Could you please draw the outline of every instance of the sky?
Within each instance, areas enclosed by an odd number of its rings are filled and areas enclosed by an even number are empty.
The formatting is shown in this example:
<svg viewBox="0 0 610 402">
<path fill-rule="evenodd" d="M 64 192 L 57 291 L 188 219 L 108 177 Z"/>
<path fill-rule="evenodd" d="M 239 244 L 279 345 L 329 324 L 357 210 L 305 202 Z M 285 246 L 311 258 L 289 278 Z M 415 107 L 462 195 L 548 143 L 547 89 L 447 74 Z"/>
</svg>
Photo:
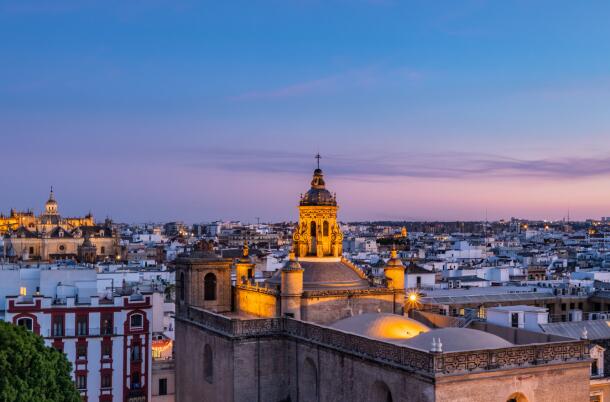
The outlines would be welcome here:
<svg viewBox="0 0 610 402">
<path fill-rule="evenodd" d="M 183 220 L 187 223 L 236 218 L 246 222 L 296 220 L 299 194 L 308 190 L 318 151 L 328 188 L 337 193 L 341 220 L 478 220 L 516 217 L 544 219 L 586 219 L 610 215 L 610 4 L 606 1 L 455 1 L 323 0 L 231 1 L 131 0 L 0 0 L 0 211 L 8 214 L 9 208 L 41 210 L 52 184 L 63 216 L 79 216 L 91 211 L 98 220 L 107 217 L 124 222 Z"/>
</svg>

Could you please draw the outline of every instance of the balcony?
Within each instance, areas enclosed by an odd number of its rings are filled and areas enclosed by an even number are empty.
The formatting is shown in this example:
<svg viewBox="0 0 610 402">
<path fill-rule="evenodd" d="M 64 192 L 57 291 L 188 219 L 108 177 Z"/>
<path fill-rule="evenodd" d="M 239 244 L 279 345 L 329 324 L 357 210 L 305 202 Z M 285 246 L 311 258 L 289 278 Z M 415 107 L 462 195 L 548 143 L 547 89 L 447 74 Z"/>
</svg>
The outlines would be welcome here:
<svg viewBox="0 0 610 402">
<path fill-rule="evenodd" d="M 53 330 L 49 329 L 46 334 L 46 338 L 63 337 L 92 337 L 109 336 L 113 336 L 118 334 L 118 327 L 105 327 L 103 328 L 88 328 L 88 330 L 80 330 L 80 332 L 78 328 L 61 328 Z"/>
</svg>

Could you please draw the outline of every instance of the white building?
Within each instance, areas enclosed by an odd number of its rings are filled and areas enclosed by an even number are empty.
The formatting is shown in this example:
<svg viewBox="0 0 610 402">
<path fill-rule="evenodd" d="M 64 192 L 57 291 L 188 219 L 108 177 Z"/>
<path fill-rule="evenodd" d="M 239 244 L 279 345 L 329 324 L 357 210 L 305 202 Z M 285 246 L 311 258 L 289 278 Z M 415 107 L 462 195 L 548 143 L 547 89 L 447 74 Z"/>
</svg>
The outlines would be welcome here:
<svg viewBox="0 0 610 402">
<path fill-rule="evenodd" d="M 96 271 L 90 268 L 76 267 L 47 267 L 37 268 L 5 268 L 0 271 L 0 319 L 26 328 L 42 336 L 46 344 L 64 352 L 73 367 L 73 377 L 84 401 L 116 402 L 121 401 L 146 401 L 151 399 L 151 371 L 152 294 L 133 292 L 98 293 Z"/>
</svg>

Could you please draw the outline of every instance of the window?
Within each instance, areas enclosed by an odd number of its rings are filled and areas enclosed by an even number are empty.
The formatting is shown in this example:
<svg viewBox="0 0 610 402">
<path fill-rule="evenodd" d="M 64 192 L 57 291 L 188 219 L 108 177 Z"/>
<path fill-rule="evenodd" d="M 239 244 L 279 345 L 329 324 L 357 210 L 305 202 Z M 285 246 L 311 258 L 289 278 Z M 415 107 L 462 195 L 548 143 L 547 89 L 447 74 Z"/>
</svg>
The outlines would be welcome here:
<svg viewBox="0 0 610 402">
<path fill-rule="evenodd" d="M 34 247 L 29 247 L 29 254 L 32 255 L 34 254 Z"/>
<path fill-rule="evenodd" d="M 105 357 L 111 357 L 112 353 L 112 343 L 108 342 L 104 342 L 106 343 L 102 343 L 102 356 Z"/>
<path fill-rule="evenodd" d="M 59 250 L 63 252 L 65 250 L 65 246 L 62 244 L 63 245 L 59 245 Z"/>
<path fill-rule="evenodd" d="M 158 395 L 167 395 L 167 380 L 166 378 L 162 378 L 160 379 L 159 380 L 159 390 Z"/>
<path fill-rule="evenodd" d="M 143 318 L 142 314 L 133 314 L 130 319 L 130 325 L 132 329 L 135 328 L 142 328 L 143 326 Z"/>
<path fill-rule="evenodd" d="M 77 389 L 82 390 L 86 389 L 87 387 L 87 379 L 86 375 L 81 374 L 77 374 L 79 375 L 76 375 L 76 385 Z"/>
<path fill-rule="evenodd" d="M 103 373 L 101 379 L 101 387 L 104 388 L 111 388 L 112 386 L 112 378 L 111 374 L 105 373 Z"/>
<path fill-rule="evenodd" d="M 180 300 L 183 301 L 185 300 L 185 276 L 183 272 L 181 272 L 180 275 L 180 282 L 179 286 L 180 296 Z"/>
<path fill-rule="evenodd" d="M 131 350 L 131 361 L 136 362 L 141 360 L 141 349 L 140 345 L 132 345 Z"/>
<path fill-rule="evenodd" d="M 87 358 L 87 345 L 79 344 L 77 344 L 76 349 L 76 354 L 77 360 L 86 360 Z"/>
<path fill-rule="evenodd" d="M 316 224 L 315 222 L 311 222 L 310 231 L 310 236 L 315 237 L 316 237 Z"/>
<path fill-rule="evenodd" d="M 326 221 L 324 221 L 323 226 L 323 234 L 324 236 L 328 236 L 329 234 L 329 223 Z"/>
<path fill-rule="evenodd" d="M 422 284 L 421 277 L 422 276 L 417 276 L 416 279 L 416 286 L 417 288 L 421 288 L 421 282 Z"/>
<path fill-rule="evenodd" d="M 104 335 L 112 335 L 113 331 L 113 317 L 112 313 L 103 313 L 101 317 L 101 334 Z"/>
<path fill-rule="evenodd" d="M 18 318 L 16 322 L 17 325 L 20 326 L 24 327 L 26 330 L 31 331 L 32 331 L 33 327 L 33 320 L 30 318 Z"/>
<path fill-rule="evenodd" d="M 204 376 L 206 381 L 210 383 L 214 382 L 213 381 L 213 355 L 211 346 L 207 343 L 204 348 Z"/>
<path fill-rule="evenodd" d="M 204 300 L 210 301 L 212 300 L 216 300 L 216 277 L 213 273 L 209 273 L 205 275 L 204 280 Z"/>
<path fill-rule="evenodd" d="M 100 252 L 101 254 L 105 254 L 105 246 L 101 246 L 100 248 Z"/>
<path fill-rule="evenodd" d="M 519 327 L 519 314 L 517 313 L 511 313 L 511 326 L 515 328 Z"/>
<path fill-rule="evenodd" d="M 56 337 L 60 337 L 63 336 L 63 317 L 59 316 L 55 316 L 57 317 L 53 317 L 52 330 L 52 336 Z"/>
<path fill-rule="evenodd" d="M 140 374 L 136 372 L 135 372 L 131 374 L 131 389 L 139 389 L 141 385 L 140 382 Z"/>
<path fill-rule="evenodd" d="M 87 317 L 85 316 L 78 316 L 77 319 L 77 336 L 86 336 L 88 331 L 87 330 Z"/>
</svg>

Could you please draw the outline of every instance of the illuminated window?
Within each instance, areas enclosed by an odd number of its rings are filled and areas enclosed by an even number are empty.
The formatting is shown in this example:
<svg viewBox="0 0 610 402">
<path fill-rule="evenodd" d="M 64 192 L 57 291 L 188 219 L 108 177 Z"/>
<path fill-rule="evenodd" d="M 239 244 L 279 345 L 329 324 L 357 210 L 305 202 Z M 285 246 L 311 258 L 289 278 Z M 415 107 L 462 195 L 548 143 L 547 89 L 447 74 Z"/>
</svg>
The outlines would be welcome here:
<svg viewBox="0 0 610 402">
<path fill-rule="evenodd" d="M 20 296 L 25 296 L 27 295 L 27 291 L 26 287 L 20 287 L 20 293 L 19 291 Z"/>
</svg>

